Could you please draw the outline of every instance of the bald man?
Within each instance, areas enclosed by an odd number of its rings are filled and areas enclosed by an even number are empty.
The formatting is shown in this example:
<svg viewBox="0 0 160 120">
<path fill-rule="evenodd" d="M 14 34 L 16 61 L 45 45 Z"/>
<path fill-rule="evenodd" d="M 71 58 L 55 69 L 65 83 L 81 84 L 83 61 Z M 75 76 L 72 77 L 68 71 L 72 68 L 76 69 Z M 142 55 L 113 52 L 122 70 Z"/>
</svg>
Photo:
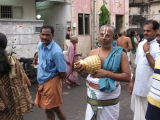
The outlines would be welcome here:
<svg viewBox="0 0 160 120">
<path fill-rule="evenodd" d="M 114 35 L 114 27 L 110 25 L 105 25 L 100 28 L 99 35 L 99 40 L 101 47 L 94 49 L 90 51 L 89 56 L 97 55 L 101 59 L 102 65 L 103 66 L 101 69 L 97 70 L 92 73 L 87 73 L 84 66 L 84 69 L 82 65 L 80 68 L 77 64 L 75 68 L 81 75 L 88 77 L 86 78 L 87 86 L 87 107 L 85 120 L 94 120 L 92 119 L 101 120 L 118 120 L 119 116 L 119 96 L 121 92 L 121 88 L 119 82 L 126 81 L 126 82 L 130 80 L 130 71 L 127 56 L 123 51 L 123 47 L 113 47 L 112 44 L 113 39 Z"/>
</svg>

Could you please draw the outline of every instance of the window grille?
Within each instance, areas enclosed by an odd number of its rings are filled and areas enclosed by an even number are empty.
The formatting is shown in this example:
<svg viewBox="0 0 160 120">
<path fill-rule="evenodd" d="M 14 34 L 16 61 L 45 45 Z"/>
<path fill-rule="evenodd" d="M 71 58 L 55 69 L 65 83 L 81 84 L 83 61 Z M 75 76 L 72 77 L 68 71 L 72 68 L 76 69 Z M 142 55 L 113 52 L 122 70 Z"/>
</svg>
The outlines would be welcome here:
<svg viewBox="0 0 160 120">
<path fill-rule="evenodd" d="M 12 18 L 13 17 L 12 12 L 12 6 L 0 6 L 0 18 Z"/>
<path fill-rule="evenodd" d="M 23 7 L 21 6 L 12 6 L 0 5 L 0 18 L 3 19 L 12 19 L 10 18 L 17 19 L 22 19 L 23 17 Z"/>
</svg>

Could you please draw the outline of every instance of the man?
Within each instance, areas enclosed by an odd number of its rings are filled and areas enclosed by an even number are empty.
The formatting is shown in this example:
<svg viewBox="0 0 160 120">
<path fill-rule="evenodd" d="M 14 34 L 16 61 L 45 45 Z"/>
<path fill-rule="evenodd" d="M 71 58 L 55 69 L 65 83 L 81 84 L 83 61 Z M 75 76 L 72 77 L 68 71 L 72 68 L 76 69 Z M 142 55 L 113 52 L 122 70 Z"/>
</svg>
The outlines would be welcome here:
<svg viewBox="0 0 160 120">
<path fill-rule="evenodd" d="M 91 56 L 95 55 L 99 56 L 102 62 L 103 67 L 100 69 L 95 71 L 91 74 L 87 73 L 85 67 L 84 67 L 78 63 L 75 64 L 75 68 L 81 75 L 86 76 L 87 76 L 87 97 L 88 95 L 87 102 L 87 107 L 85 120 L 118 120 L 119 116 L 119 100 L 120 90 L 121 88 L 119 82 L 122 81 L 129 81 L 130 79 L 130 72 L 128 60 L 126 55 L 121 47 L 113 47 L 112 44 L 114 33 L 114 28 L 109 25 L 105 25 L 100 28 L 100 30 L 99 41 L 102 47 L 94 49 L 90 51 L 89 56 Z"/>
<path fill-rule="evenodd" d="M 138 45 L 138 41 L 137 36 L 138 35 L 136 31 L 132 30 L 130 33 L 130 37 L 132 45 L 132 48 L 130 56 L 131 66 L 132 74 L 134 72 L 135 66 L 135 62 L 136 50 Z"/>
<path fill-rule="evenodd" d="M 117 46 L 120 46 L 126 50 L 129 61 L 130 63 L 130 51 L 132 50 L 132 46 L 131 39 L 128 37 L 126 37 L 126 32 L 124 31 L 120 33 L 121 35 L 117 40 Z"/>
<path fill-rule="evenodd" d="M 157 21 L 151 20 L 150 20 L 145 23 L 143 28 L 144 30 L 144 37 L 145 39 L 141 42 L 139 43 L 136 55 L 135 64 L 136 64 L 135 73 L 133 76 L 132 81 L 131 80 L 129 91 L 132 95 L 131 103 L 133 111 L 134 111 L 134 120 L 145 120 L 145 115 L 147 107 L 147 101 L 146 97 L 148 93 L 151 86 L 151 82 L 150 77 L 152 76 L 154 67 L 155 65 L 155 61 L 158 57 L 160 55 L 160 51 L 159 46 L 156 40 L 156 35 L 158 28 L 159 30 L 159 25 Z M 133 93 L 132 93 L 132 89 L 133 89 Z"/>
<path fill-rule="evenodd" d="M 156 38 L 158 43 L 160 44 L 160 28 L 157 32 L 157 38 Z"/>
<path fill-rule="evenodd" d="M 40 32 L 40 36 L 41 42 L 38 47 L 38 54 L 39 60 L 38 69 L 37 78 L 39 85 L 38 90 L 35 101 L 35 104 L 39 107 L 45 110 L 48 120 L 55 120 L 55 112 L 56 114 L 60 120 L 66 120 L 66 119 L 59 106 L 62 105 L 62 100 L 61 96 L 62 90 L 62 79 L 64 79 L 65 78 L 66 66 L 65 60 L 61 49 L 57 43 L 53 40 L 54 32 L 54 30 L 52 26 L 48 25 L 45 25 L 41 27 Z"/>
<path fill-rule="evenodd" d="M 154 73 L 153 74 L 151 80 L 152 80 L 152 84 L 149 92 L 147 96 L 148 104 L 146 115 L 146 120 L 159 120 L 160 116 L 160 94 L 159 90 L 160 86 L 160 72 L 159 74 L 160 68 L 160 56 L 159 56 L 155 63 Z M 160 44 L 160 28 L 157 32 L 156 39 L 159 44 Z"/>
<path fill-rule="evenodd" d="M 160 71 L 159 73 L 160 69 L 160 56 L 159 56 L 155 64 L 154 74 L 153 75 L 151 81 L 152 79 L 152 85 L 147 97 L 148 103 L 148 105 L 146 115 L 146 120 L 159 120 L 160 118 L 160 91 L 159 93 L 160 89 L 159 91 L 160 87 Z"/>
<path fill-rule="evenodd" d="M 33 103 L 30 92 L 29 91 L 28 86 L 31 86 L 30 80 L 28 78 L 22 66 L 17 58 L 13 56 L 8 56 L 6 50 L 7 45 L 8 41 L 6 35 L 2 33 L 0 33 L 0 75 L 0 120 L 24 120 L 23 117 L 24 113 L 32 111 Z"/>
</svg>

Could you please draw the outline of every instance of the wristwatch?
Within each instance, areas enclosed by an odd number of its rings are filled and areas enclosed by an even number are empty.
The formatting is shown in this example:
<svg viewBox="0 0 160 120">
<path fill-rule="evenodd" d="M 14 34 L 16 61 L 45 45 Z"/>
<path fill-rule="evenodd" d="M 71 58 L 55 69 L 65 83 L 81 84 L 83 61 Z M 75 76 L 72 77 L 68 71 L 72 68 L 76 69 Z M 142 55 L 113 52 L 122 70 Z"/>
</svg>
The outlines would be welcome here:
<svg viewBox="0 0 160 120">
<path fill-rule="evenodd" d="M 150 53 L 148 50 L 147 52 L 145 52 L 146 55 Z"/>
</svg>

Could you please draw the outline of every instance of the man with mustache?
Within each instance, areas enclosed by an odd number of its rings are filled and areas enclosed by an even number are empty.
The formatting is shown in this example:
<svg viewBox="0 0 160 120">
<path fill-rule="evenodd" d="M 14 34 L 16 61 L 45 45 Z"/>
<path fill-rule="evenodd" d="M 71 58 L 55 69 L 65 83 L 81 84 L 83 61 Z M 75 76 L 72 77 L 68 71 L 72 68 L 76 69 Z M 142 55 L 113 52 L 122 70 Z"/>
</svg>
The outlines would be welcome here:
<svg viewBox="0 0 160 120">
<path fill-rule="evenodd" d="M 133 109 L 134 113 L 134 120 L 145 120 L 145 115 L 147 107 L 147 98 L 146 98 L 151 86 L 151 79 L 150 79 L 153 73 L 153 70 L 155 65 L 155 61 L 158 57 L 160 54 L 160 50 L 159 45 L 156 40 L 156 35 L 159 28 L 159 24 L 158 22 L 153 20 L 150 20 L 145 23 L 143 28 L 144 30 L 144 39 L 143 41 L 139 43 L 136 55 L 135 63 L 136 65 L 135 74 L 134 74 L 130 83 L 129 92 L 132 93 L 131 105 L 134 105 L 130 107 Z M 133 89 L 133 93 L 132 91 Z"/>
<path fill-rule="evenodd" d="M 62 96 L 61 98 L 62 92 L 62 81 L 65 77 L 66 73 L 66 64 L 64 56 L 60 47 L 54 40 L 54 29 L 52 26 L 48 25 L 43 25 L 40 29 L 40 37 L 41 41 L 38 47 L 38 57 L 39 59 L 37 76 L 38 84 L 39 84 L 37 94 L 35 100 L 35 104 L 39 107 L 45 110 L 48 120 L 55 120 L 55 113 L 59 119 L 62 120 L 66 120 L 66 118 L 61 109 L 60 108 L 61 104 L 62 106 Z"/>
<path fill-rule="evenodd" d="M 160 28 L 157 32 L 157 35 L 156 36 L 158 37 L 156 38 L 158 43 L 160 44 Z"/>
</svg>

